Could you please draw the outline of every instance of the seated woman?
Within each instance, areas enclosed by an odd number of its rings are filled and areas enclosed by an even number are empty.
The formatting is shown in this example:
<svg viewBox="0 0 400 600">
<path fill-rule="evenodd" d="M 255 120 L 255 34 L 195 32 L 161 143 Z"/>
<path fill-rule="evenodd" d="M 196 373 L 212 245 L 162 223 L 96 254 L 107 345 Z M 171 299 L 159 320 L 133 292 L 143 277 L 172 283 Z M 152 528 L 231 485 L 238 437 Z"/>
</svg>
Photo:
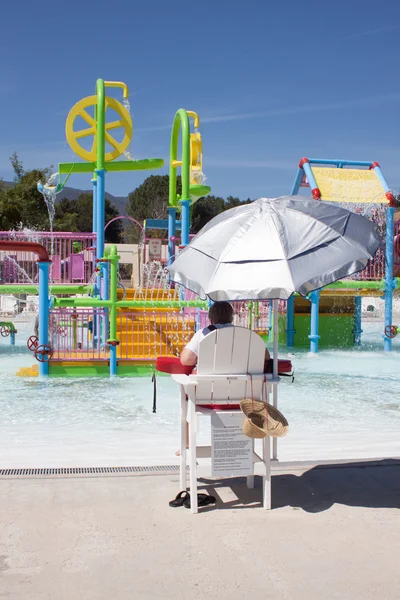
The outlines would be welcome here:
<svg viewBox="0 0 400 600">
<path fill-rule="evenodd" d="M 219 302 L 215 302 L 211 307 L 208 314 L 210 326 L 196 332 L 195 334 L 182 351 L 180 357 L 181 363 L 186 366 L 195 366 L 197 362 L 199 350 L 199 345 L 203 338 L 209 333 L 217 329 L 228 327 L 233 327 L 233 309 L 230 303 L 223 301 Z M 270 355 L 267 349 L 265 351 L 265 359 L 266 361 L 270 359 Z"/>
<path fill-rule="evenodd" d="M 188 366 L 195 366 L 197 363 L 200 343 L 209 332 L 226 327 L 234 327 L 233 323 L 233 309 L 230 303 L 223 301 L 219 302 L 216 302 L 211 306 L 208 314 L 210 325 L 202 330 L 198 330 L 182 351 L 180 357 L 181 365 Z M 265 363 L 271 358 L 267 348 L 265 351 Z M 188 449 L 188 424 L 186 424 L 186 446 Z M 179 450 L 176 453 L 177 456 L 181 455 Z"/>
</svg>

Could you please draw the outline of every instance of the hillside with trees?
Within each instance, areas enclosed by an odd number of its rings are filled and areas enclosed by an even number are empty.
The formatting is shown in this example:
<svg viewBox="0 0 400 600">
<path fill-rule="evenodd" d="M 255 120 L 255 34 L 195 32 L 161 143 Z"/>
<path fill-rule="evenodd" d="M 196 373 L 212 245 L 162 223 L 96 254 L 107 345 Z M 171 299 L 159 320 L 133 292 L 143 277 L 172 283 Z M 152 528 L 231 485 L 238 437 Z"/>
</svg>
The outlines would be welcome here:
<svg viewBox="0 0 400 600">
<path fill-rule="evenodd" d="M 49 230 L 49 216 L 43 196 L 37 189 L 38 180 L 46 181 L 51 172 L 50 168 L 26 170 L 17 153 L 13 153 L 10 159 L 14 172 L 14 182 L 0 182 L 0 230 L 17 230 L 24 227 L 41 231 Z M 128 195 L 127 199 L 117 198 L 120 211 L 112 202 L 113 196 L 106 194 L 105 203 L 105 223 L 117 216 L 125 214 L 132 217 L 140 223 L 147 219 L 166 219 L 168 212 L 168 197 L 169 175 L 152 175 Z M 92 231 L 92 192 L 66 188 L 57 196 L 55 208 L 54 231 L 88 232 Z M 249 199 L 243 202 L 239 198 L 230 196 L 226 200 L 218 196 L 210 195 L 196 201 L 191 210 L 191 233 L 197 233 L 210 219 L 228 209 L 252 201 Z M 106 231 L 106 242 L 137 242 L 140 236 L 140 229 L 127 221 L 119 220 L 110 225 Z M 147 237 L 166 237 L 166 231 L 149 231 Z M 181 178 L 177 178 L 177 194 L 181 193 Z"/>
</svg>

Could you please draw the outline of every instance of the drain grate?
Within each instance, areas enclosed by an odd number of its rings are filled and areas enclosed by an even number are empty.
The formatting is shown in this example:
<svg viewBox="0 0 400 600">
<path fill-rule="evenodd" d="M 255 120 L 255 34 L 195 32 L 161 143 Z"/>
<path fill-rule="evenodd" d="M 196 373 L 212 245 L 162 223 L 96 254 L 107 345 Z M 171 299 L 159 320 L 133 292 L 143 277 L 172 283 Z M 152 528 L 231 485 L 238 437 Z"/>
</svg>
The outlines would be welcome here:
<svg viewBox="0 0 400 600">
<path fill-rule="evenodd" d="M 160 474 L 174 474 L 179 473 L 180 465 L 158 465 L 156 466 L 84 467 L 35 468 L 18 468 L 0 469 L 0 477 L 15 476 L 13 477 L 28 476 L 58 476 L 124 474 Z M 272 459 L 271 463 L 272 470 L 276 472 L 294 471 L 315 468 L 351 468 L 374 467 L 400 467 L 400 458 L 389 458 L 378 459 L 349 459 L 317 461 L 299 461 L 279 462 Z"/>
<path fill-rule="evenodd" d="M 179 472 L 179 466 L 175 465 L 163 465 L 159 466 L 149 466 L 127 467 L 99 467 L 43 468 L 30 468 L 0 469 L 0 477 L 9 476 L 48 476 L 71 475 L 86 475 L 135 473 L 139 474 L 150 473 L 158 473 L 162 474 Z"/>
</svg>

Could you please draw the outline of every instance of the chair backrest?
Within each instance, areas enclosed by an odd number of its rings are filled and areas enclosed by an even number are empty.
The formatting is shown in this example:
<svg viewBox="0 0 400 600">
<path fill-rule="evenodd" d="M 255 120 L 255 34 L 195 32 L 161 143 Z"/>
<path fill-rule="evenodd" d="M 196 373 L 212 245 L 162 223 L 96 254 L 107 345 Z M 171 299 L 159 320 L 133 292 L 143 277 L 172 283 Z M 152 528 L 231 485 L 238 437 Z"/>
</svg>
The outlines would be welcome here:
<svg viewBox="0 0 400 600">
<path fill-rule="evenodd" d="M 263 373 L 265 356 L 265 343 L 259 335 L 245 328 L 239 327 L 226 327 L 214 331 L 205 336 L 199 346 L 199 353 L 197 367 L 197 374 L 202 375 L 232 375 L 259 374 Z M 218 401 L 235 402 L 247 397 L 260 398 L 262 388 L 262 381 L 256 379 L 251 383 L 243 380 L 211 379 L 204 381 L 199 381 L 196 387 L 196 401 L 214 403 Z"/>
</svg>

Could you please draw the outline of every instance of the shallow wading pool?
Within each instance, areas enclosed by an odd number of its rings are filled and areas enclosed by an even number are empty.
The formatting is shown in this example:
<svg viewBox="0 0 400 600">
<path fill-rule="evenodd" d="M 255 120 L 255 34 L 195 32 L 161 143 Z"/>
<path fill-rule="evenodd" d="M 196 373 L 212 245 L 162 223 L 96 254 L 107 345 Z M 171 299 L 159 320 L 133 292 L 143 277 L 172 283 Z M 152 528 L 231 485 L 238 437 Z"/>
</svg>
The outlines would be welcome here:
<svg viewBox="0 0 400 600">
<path fill-rule="evenodd" d="M 158 377 L 158 411 L 152 414 L 152 386 L 150 378 L 88 378 L 82 379 L 58 378 L 41 381 L 35 378 L 19 378 L 14 375 L 20 367 L 33 365 L 34 359 L 25 346 L 26 339 L 32 332 L 32 324 L 18 324 L 17 345 L 11 349 L 8 339 L 0 339 L 0 468 L 36 467 L 129 466 L 179 464 L 174 452 L 179 446 L 179 404 L 177 387 L 169 377 Z M 283 460 L 312 460 L 400 456 L 400 341 L 394 340 L 394 351 L 390 354 L 383 354 L 381 337 L 382 325 L 376 322 L 363 324 L 365 342 L 360 350 L 342 351 L 323 351 L 317 357 L 296 349 L 291 357 L 295 368 L 295 383 L 285 378 L 279 388 L 279 407 L 288 419 L 290 427 L 289 435 L 278 442 L 279 458 Z M 206 426 L 200 434 L 200 441 L 207 441 L 208 434 Z M 286 357 L 288 352 L 283 348 L 281 356 Z"/>
</svg>

